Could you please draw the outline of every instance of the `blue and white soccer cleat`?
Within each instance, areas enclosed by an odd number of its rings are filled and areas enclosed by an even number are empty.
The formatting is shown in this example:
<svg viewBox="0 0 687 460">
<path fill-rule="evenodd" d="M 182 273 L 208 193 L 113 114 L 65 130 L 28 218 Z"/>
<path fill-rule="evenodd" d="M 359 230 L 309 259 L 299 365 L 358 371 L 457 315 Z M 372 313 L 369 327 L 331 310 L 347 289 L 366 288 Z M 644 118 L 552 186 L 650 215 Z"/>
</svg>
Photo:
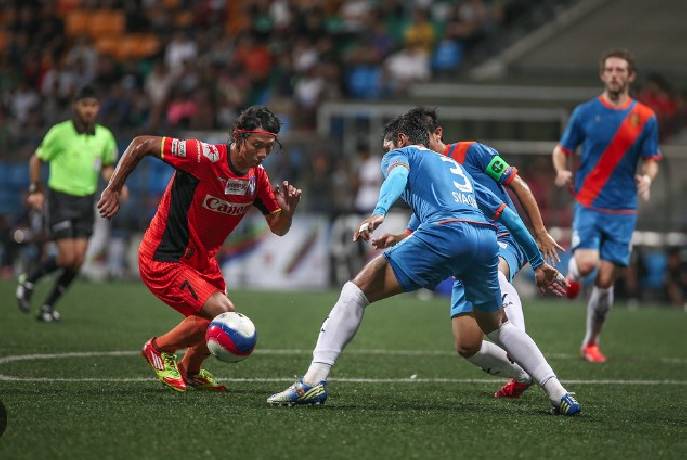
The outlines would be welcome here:
<svg viewBox="0 0 687 460">
<path fill-rule="evenodd" d="M 572 416 L 577 414 L 581 411 L 581 407 L 579 403 L 574 398 L 571 393 L 566 393 L 561 399 L 559 406 L 553 406 L 552 410 L 552 414 L 557 415 Z"/>
<path fill-rule="evenodd" d="M 327 399 L 328 395 L 326 388 L 326 381 L 322 380 L 319 384 L 312 386 L 306 384 L 300 379 L 285 390 L 272 395 L 267 399 L 267 403 L 273 405 L 315 405 L 324 404 Z"/>
</svg>

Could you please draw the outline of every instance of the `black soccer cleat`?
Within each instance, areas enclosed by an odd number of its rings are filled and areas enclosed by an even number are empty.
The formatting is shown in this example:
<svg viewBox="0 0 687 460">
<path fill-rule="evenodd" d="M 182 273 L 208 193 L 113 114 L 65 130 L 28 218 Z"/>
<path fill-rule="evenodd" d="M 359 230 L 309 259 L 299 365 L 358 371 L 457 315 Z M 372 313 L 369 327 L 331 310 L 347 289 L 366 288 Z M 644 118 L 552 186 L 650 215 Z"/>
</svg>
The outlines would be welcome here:
<svg viewBox="0 0 687 460">
<path fill-rule="evenodd" d="M 48 305 L 43 305 L 40 311 L 36 317 L 36 320 L 40 322 L 50 323 L 51 322 L 60 322 L 60 315 L 58 311 L 54 310 L 54 308 Z"/>
</svg>

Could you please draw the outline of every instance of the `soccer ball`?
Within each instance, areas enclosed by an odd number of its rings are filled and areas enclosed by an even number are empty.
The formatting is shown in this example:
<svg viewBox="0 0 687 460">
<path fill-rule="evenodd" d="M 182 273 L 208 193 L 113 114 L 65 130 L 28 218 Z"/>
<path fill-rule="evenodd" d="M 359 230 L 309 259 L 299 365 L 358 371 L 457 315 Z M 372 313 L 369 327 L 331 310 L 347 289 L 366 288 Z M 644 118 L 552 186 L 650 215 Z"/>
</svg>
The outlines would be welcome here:
<svg viewBox="0 0 687 460">
<path fill-rule="evenodd" d="M 225 312 L 215 317 L 208 327 L 205 337 L 207 345 L 211 353 L 219 360 L 225 362 L 237 362 L 246 359 L 252 352 L 256 344 L 257 337 L 255 327 L 252 321 L 246 316 L 240 313 L 234 312 Z"/>
</svg>

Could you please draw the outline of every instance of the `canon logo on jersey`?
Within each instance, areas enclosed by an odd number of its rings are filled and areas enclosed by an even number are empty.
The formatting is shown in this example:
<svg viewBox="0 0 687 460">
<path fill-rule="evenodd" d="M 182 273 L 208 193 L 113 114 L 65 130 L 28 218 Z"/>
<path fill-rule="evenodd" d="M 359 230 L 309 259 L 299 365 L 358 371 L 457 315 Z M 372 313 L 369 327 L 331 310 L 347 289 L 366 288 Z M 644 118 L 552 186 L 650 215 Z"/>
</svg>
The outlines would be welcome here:
<svg viewBox="0 0 687 460">
<path fill-rule="evenodd" d="M 229 215 L 239 215 L 244 214 L 252 203 L 245 203 L 229 202 L 208 194 L 203 198 L 202 206 L 206 209 L 212 211 Z"/>
</svg>

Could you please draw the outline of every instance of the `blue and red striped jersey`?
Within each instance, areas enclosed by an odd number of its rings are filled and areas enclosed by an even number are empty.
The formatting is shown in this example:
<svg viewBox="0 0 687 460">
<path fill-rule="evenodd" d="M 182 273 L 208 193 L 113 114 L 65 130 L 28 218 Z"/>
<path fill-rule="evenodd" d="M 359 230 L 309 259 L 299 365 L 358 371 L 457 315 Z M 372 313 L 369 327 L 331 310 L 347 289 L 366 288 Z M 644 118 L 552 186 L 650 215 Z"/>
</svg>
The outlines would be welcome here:
<svg viewBox="0 0 687 460">
<path fill-rule="evenodd" d="M 633 99 L 629 99 L 623 107 L 613 107 L 604 97 L 600 96 L 576 107 L 560 141 L 560 146 L 567 155 L 573 154 L 579 145 L 581 146 L 580 165 L 575 178 L 575 193 L 577 202 L 585 207 L 602 210 L 637 212 L 637 191 L 634 177 L 640 159 L 660 159 L 661 153 L 658 144 L 658 129 L 656 117 L 653 110 Z"/>
</svg>

